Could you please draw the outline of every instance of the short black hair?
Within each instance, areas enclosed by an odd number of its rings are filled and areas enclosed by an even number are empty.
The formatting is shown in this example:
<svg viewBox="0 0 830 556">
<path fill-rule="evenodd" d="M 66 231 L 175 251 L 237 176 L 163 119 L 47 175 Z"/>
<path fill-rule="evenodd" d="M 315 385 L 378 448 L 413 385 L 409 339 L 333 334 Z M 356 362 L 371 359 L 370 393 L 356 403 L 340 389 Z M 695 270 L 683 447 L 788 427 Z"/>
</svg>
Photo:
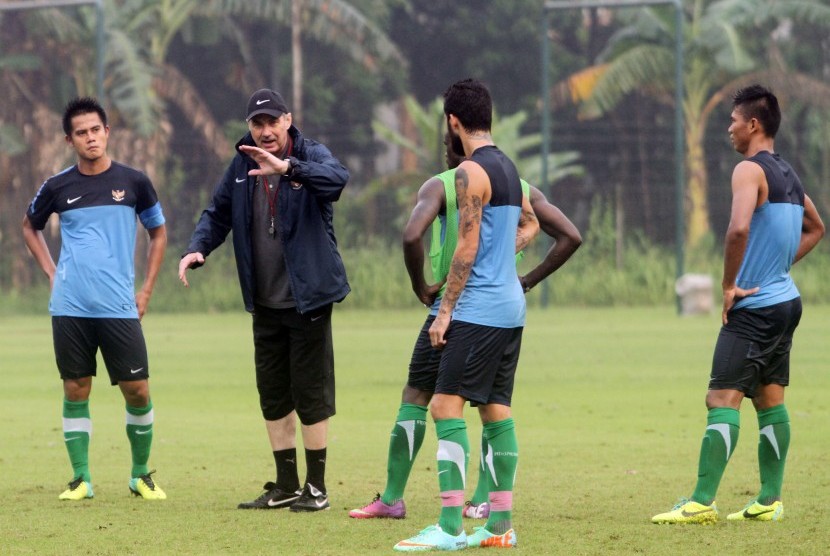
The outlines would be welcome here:
<svg viewBox="0 0 830 556">
<path fill-rule="evenodd" d="M 492 123 L 492 100 L 488 89 L 483 83 L 477 80 L 468 78 L 457 82 L 450 86 L 444 93 L 444 112 L 446 116 L 453 114 L 458 118 L 461 124 L 468 132 L 475 131 L 490 131 Z"/>
<path fill-rule="evenodd" d="M 91 97 L 78 97 L 69 101 L 65 107 L 62 122 L 63 130 L 66 136 L 71 135 L 72 129 L 71 120 L 76 116 L 94 112 L 98 114 L 104 126 L 107 126 L 107 116 L 105 110 L 95 98 Z"/>
<path fill-rule="evenodd" d="M 747 119 L 755 118 L 759 121 L 768 137 L 774 138 L 780 126 L 781 118 L 781 112 L 777 97 L 768 89 L 756 83 L 738 90 L 733 97 L 733 108 L 737 110 Z"/>
</svg>

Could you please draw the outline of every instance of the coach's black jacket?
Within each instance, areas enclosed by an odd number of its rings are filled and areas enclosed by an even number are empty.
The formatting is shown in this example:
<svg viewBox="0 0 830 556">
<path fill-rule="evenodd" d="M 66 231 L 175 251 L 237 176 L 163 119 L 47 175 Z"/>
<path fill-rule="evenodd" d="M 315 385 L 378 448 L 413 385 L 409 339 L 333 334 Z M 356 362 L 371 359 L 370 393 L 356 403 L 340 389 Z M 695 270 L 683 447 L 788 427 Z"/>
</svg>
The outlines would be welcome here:
<svg viewBox="0 0 830 556">
<path fill-rule="evenodd" d="M 305 137 L 292 125 L 288 131 L 293 141 L 291 178 L 281 176 L 278 194 L 278 218 L 292 293 L 299 312 L 304 313 L 345 298 L 350 290 L 343 263 L 337 248 L 333 225 L 333 202 L 337 201 L 349 178 L 349 173 L 324 145 Z M 248 171 L 258 167 L 253 159 L 238 150 L 240 144 L 256 146 L 249 132 L 236 145 L 237 152 L 214 192 L 210 205 L 203 212 L 189 243 L 187 253 L 200 252 L 206 257 L 223 242 L 231 230 L 237 267 L 245 309 L 252 313 L 255 286 L 252 243 L 250 233 L 252 218 L 252 198 L 257 179 L 248 176 Z"/>
</svg>

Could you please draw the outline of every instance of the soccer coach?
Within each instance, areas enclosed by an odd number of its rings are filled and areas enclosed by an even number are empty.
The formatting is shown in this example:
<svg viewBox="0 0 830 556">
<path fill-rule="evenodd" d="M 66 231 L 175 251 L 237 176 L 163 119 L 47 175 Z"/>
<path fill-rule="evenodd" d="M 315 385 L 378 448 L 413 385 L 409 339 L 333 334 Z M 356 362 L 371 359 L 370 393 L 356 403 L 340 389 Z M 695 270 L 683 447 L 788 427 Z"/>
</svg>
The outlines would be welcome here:
<svg viewBox="0 0 830 556">
<path fill-rule="evenodd" d="M 210 205 L 204 210 L 179 265 L 179 279 L 187 286 L 186 269 L 200 267 L 232 230 L 236 264 L 246 311 L 252 312 L 256 378 L 261 407 L 276 466 L 276 483 L 266 482 L 263 493 L 256 500 L 239 504 L 239 509 L 274 509 L 290 507 L 292 511 L 315 511 L 329 508 L 325 477 L 328 419 L 335 414 L 335 383 L 331 324 L 332 304 L 345 298 L 350 290 L 334 234 L 332 203 L 338 200 L 350 174 L 323 144 L 304 137 L 292 123 L 292 116 L 279 92 L 260 88 L 248 100 L 246 116 L 249 132 L 236 144 L 237 152 L 215 190 Z M 296 419 L 300 420 L 308 472 L 302 486 L 299 482 L 296 453 Z M 267 159 L 277 165 L 273 172 L 260 170 L 258 163 Z"/>
</svg>

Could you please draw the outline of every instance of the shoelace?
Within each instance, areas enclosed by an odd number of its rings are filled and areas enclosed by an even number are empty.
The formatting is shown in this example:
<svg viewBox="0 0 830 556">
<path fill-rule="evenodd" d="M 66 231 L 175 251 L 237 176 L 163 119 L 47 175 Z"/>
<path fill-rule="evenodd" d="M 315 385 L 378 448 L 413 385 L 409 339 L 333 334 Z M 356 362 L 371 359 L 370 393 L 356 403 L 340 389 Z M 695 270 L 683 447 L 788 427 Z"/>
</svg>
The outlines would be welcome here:
<svg viewBox="0 0 830 556">
<path fill-rule="evenodd" d="M 68 484 L 70 490 L 74 490 L 79 487 L 82 482 L 83 482 L 83 478 L 82 477 L 78 477 L 74 479 Z"/>
<path fill-rule="evenodd" d="M 150 490 L 154 490 L 155 486 L 151 476 L 153 474 L 157 471 L 153 470 L 144 475 L 142 475 L 138 478 L 142 479 Z"/>
<path fill-rule="evenodd" d="M 680 508 L 691 500 L 687 499 L 689 498 L 681 498 L 673 508 L 673 510 L 679 509 Z"/>
</svg>

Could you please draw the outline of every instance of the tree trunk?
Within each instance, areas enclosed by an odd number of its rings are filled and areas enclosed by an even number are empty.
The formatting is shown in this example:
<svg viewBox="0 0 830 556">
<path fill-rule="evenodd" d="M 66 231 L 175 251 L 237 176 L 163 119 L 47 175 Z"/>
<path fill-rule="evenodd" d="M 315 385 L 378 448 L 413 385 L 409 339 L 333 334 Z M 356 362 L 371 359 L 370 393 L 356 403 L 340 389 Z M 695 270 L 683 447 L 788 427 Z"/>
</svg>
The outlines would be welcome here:
<svg viewBox="0 0 830 556">
<path fill-rule="evenodd" d="M 708 189 L 708 181 L 702 136 L 704 127 L 701 122 L 690 122 L 687 117 L 687 130 L 686 134 L 687 146 L 686 164 L 689 176 L 687 182 L 686 205 L 687 230 L 686 237 L 687 246 L 691 248 L 697 247 L 705 235 L 710 232 L 709 214 L 707 197 Z"/>
</svg>

